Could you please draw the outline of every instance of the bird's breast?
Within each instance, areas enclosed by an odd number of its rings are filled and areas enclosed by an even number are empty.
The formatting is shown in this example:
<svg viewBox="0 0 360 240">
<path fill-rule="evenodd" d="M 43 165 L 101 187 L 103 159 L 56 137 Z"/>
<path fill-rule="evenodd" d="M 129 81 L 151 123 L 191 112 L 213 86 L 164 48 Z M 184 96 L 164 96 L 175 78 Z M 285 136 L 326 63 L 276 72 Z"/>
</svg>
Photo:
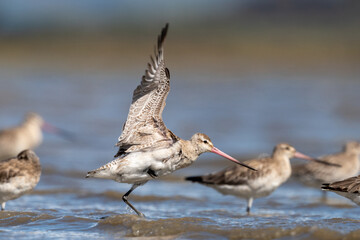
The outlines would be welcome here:
<svg viewBox="0 0 360 240">
<path fill-rule="evenodd" d="M 112 168 L 113 175 L 116 175 L 116 181 L 129 183 L 147 181 L 157 177 L 167 175 L 180 168 L 184 166 L 182 159 L 181 146 L 177 144 L 175 144 L 169 148 L 155 149 L 151 151 L 141 152 L 132 153 L 128 155 Z"/>
</svg>

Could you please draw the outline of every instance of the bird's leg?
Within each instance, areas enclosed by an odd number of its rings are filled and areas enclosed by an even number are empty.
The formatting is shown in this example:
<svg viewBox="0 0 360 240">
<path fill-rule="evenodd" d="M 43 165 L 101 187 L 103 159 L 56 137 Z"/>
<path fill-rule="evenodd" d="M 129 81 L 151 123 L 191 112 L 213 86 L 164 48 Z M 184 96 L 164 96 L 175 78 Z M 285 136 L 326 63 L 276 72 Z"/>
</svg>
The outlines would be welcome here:
<svg viewBox="0 0 360 240">
<path fill-rule="evenodd" d="M 138 215 L 138 216 L 143 217 L 145 217 L 145 215 L 139 211 L 129 202 L 128 201 L 128 197 L 132 191 L 136 189 L 136 188 L 141 185 L 139 184 L 134 184 L 128 192 L 124 194 L 122 198 L 125 203 L 135 211 Z"/>
<path fill-rule="evenodd" d="M 321 202 L 322 202 L 326 203 L 327 201 L 327 192 L 326 191 L 322 191 L 322 193 Z"/>
<path fill-rule="evenodd" d="M 1 211 L 4 211 L 5 209 L 6 202 L 3 202 L 1 205 Z"/>
<path fill-rule="evenodd" d="M 246 209 L 247 215 L 250 215 L 250 210 L 252 206 L 253 200 L 253 198 L 249 198 L 247 201 L 247 208 Z"/>
</svg>

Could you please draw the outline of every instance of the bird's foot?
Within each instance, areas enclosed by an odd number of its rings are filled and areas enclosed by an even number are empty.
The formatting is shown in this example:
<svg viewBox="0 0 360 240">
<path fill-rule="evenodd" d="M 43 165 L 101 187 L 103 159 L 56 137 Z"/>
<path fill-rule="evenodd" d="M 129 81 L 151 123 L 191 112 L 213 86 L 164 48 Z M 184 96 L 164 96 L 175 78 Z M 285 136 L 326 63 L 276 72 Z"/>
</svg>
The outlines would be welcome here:
<svg viewBox="0 0 360 240">
<path fill-rule="evenodd" d="M 146 218 L 144 214 L 140 212 L 137 212 L 138 216 L 142 218 Z"/>
</svg>

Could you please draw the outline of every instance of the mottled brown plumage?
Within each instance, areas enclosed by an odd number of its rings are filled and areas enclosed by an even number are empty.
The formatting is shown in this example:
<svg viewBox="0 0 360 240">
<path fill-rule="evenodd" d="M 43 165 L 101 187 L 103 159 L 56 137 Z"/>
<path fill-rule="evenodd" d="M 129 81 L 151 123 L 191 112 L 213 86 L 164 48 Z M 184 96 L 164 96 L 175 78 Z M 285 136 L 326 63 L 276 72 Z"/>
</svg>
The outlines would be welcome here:
<svg viewBox="0 0 360 240">
<path fill-rule="evenodd" d="M 360 193 L 360 176 L 355 176 L 357 177 L 352 177 L 341 181 L 330 183 L 324 183 L 322 187 L 323 189 L 327 188 L 326 189 L 337 191 L 355 193 Z"/>
<path fill-rule="evenodd" d="M 359 155 L 360 153 L 360 143 L 352 141 L 345 144 L 342 151 L 337 153 L 320 157 L 318 158 L 327 162 L 340 165 L 340 167 L 332 166 L 328 165 L 320 164 L 316 162 L 312 162 L 305 164 L 294 166 L 293 171 L 293 176 L 307 186 L 316 188 L 320 188 L 323 183 L 327 183 L 339 181 L 357 175 L 360 169 Z M 324 191 L 324 193 L 324 199 L 326 196 Z"/>
<path fill-rule="evenodd" d="M 0 162 L 0 202 L 2 205 L 2 210 L 4 210 L 6 202 L 13 199 L 17 198 L 30 191 L 36 186 L 39 181 L 41 173 L 41 167 L 39 159 L 33 151 L 29 150 L 24 150 L 15 158 L 11 158 Z"/>
<path fill-rule="evenodd" d="M 358 205 L 360 205 L 360 175 L 358 176 L 349 178 L 344 180 L 331 183 L 325 183 L 321 186 L 323 190 L 328 190 L 334 192 L 351 200 L 357 204 Z"/>
<path fill-rule="evenodd" d="M 151 56 L 151 63 L 148 64 L 148 68 L 145 73 L 139 86 L 134 90 L 132 103 L 129 110 L 128 116 L 123 128 L 123 131 L 116 144 L 119 148 L 118 152 L 115 157 L 131 152 L 149 148 L 168 147 L 179 139 L 177 136 L 167 129 L 162 119 L 162 113 L 166 103 L 166 99 L 170 89 L 170 75 L 169 71 L 165 66 L 163 51 L 163 45 L 168 29 L 168 24 L 167 24 L 158 38 L 158 42 L 155 51 L 155 59 Z"/>
<path fill-rule="evenodd" d="M 247 169 L 242 169 L 237 166 L 233 166 L 218 172 L 203 176 L 202 175 L 201 183 L 208 184 L 216 184 L 237 185 L 246 184 L 250 181 L 258 178 L 269 173 L 272 169 L 276 163 L 272 158 L 262 158 L 260 159 L 256 159 L 245 161 L 246 164 L 258 170 L 256 171 L 247 171 Z"/>
<path fill-rule="evenodd" d="M 317 160 L 306 156 L 296 151 L 295 148 L 285 143 L 280 143 L 275 147 L 271 157 L 250 160 L 243 162 L 247 165 L 257 170 L 258 171 L 252 171 L 246 168 L 235 166 L 230 167 L 218 172 L 211 173 L 203 176 L 187 177 L 186 180 L 200 183 L 213 188 L 223 194 L 234 195 L 248 200 L 247 211 L 249 214 L 252 204 L 253 198 L 257 198 L 266 196 L 270 194 L 290 177 L 291 173 L 290 159 L 294 157 L 303 158 L 309 160 Z"/>
<path fill-rule="evenodd" d="M 155 59 L 151 57 L 151 61 L 142 79 L 140 85 L 134 90 L 133 99 L 123 131 L 116 144 L 119 148 L 118 153 L 114 156 L 118 158 L 88 173 L 86 177 L 90 177 L 110 179 L 123 183 L 130 183 L 134 185 L 123 197 L 124 202 L 134 210 L 141 217 L 145 216 L 127 201 L 128 196 L 134 189 L 152 179 L 169 174 L 177 170 L 188 166 L 194 162 L 202 153 L 209 152 L 213 152 L 241 165 L 248 167 L 230 156 L 215 148 L 209 137 L 204 134 L 198 133 L 194 134 L 189 141 L 181 139 L 167 129 L 162 119 L 162 113 L 165 106 L 165 101 L 170 89 L 170 72 L 165 66 L 163 52 L 163 42 L 166 36 L 168 25 L 167 24 L 158 38 L 158 42 L 155 51 Z"/>
</svg>

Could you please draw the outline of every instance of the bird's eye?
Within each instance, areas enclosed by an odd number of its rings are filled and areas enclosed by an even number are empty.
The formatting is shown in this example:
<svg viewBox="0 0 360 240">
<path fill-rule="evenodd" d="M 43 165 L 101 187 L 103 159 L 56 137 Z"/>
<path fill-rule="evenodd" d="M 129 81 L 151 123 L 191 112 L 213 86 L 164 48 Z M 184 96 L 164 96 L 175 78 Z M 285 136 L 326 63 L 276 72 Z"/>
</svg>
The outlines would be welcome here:
<svg viewBox="0 0 360 240">
<path fill-rule="evenodd" d="M 284 149 L 289 150 L 290 150 L 290 147 L 287 147 Z"/>
<path fill-rule="evenodd" d="M 208 141 L 206 140 L 204 140 L 203 143 L 208 144 Z"/>
</svg>

